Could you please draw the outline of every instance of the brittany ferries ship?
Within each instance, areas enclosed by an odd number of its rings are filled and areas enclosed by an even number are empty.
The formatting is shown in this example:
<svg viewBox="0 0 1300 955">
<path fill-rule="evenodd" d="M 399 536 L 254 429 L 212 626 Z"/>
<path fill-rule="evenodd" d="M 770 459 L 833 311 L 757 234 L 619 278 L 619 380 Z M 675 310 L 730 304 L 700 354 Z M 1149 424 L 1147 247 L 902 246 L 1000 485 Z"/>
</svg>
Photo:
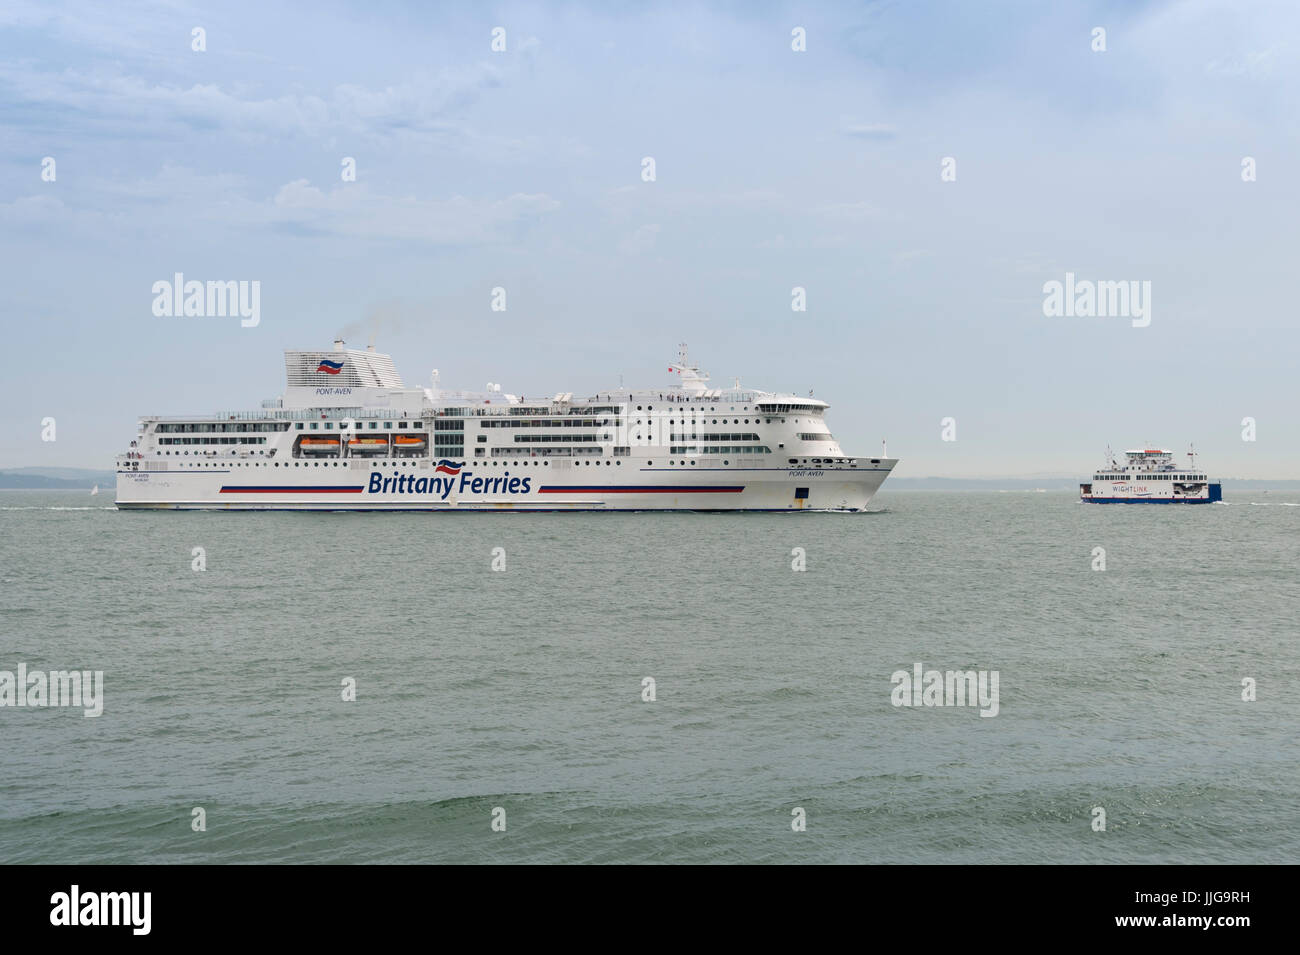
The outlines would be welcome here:
<svg viewBox="0 0 1300 955">
<path fill-rule="evenodd" d="M 1182 503 L 1209 503 L 1222 501 L 1221 484 L 1199 470 L 1195 461 L 1195 453 L 1188 451 L 1189 465 L 1183 469 L 1173 464 L 1173 451 L 1162 449 L 1136 449 L 1125 451 L 1127 462 L 1121 466 L 1112 459 L 1106 468 L 1094 474 L 1091 482 L 1080 484 L 1081 501 L 1101 503 L 1119 502 Z"/>
<path fill-rule="evenodd" d="M 615 390 L 584 399 L 563 392 L 544 400 L 526 400 L 491 385 L 482 393 L 441 391 L 436 370 L 431 388 L 405 386 L 388 354 L 346 348 L 340 339 L 331 351 L 286 351 L 287 388 L 281 398 L 264 401 L 261 410 L 200 417 L 143 417 L 135 440 L 117 462 L 118 508 L 257 510 L 470 510 L 571 511 L 612 510 L 863 511 L 897 462 L 894 458 L 846 456 L 825 424 L 825 401 L 742 388 L 714 389 L 682 347 L 672 387 L 652 390 Z"/>
</svg>

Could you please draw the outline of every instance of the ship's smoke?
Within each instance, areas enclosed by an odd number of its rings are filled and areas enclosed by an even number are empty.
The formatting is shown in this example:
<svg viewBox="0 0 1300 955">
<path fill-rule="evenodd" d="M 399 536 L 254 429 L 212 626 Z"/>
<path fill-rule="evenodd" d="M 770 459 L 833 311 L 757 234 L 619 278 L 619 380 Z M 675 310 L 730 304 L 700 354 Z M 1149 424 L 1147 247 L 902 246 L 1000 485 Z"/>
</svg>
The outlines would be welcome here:
<svg viewBox="0 0 1300 955">
<path fill-rule="evenodd" d="M 427 312 L 408 302 L 394 299 L 375 304 L 369 308 L 364 319 L 347 324 L 340 329 L 339 336 L 350 343 L 360 342 L 361 336 L 365 334 L 366 344 L 373 344 L 377 336 L 400 333 L 404 323 L 428 320 Z"/>
</svg>

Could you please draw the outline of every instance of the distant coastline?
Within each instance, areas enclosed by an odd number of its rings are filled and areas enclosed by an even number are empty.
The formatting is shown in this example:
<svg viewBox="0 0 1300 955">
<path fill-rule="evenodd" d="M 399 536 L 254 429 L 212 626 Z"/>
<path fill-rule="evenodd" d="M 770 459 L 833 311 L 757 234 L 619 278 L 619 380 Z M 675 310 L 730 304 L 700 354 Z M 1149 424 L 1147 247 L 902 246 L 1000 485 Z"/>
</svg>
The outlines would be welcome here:
<svg viewBox="0 0 1300 955">
<path fill-rule="evenodd" d="M 71 468 L 14 468 L 0 470 L 0 489 L 47 489 L 88 490 L 95 487 L 110 488 L 115 484 L 116 476 L 114 471 Z"/>
</svg>

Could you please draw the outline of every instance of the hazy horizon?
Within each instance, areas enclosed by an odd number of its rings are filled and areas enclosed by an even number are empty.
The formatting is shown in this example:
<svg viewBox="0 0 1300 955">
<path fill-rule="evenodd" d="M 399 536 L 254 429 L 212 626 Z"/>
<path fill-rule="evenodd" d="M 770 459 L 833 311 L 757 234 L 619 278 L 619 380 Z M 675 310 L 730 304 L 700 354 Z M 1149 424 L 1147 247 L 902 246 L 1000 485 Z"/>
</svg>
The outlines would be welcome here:
<svg viewBox="0 0 1300 955">
<path fill-rule="evenodd" d="M 886 438 L 900 478 L 1087 476 L 1105 453 L 1152 442 L 1182 455 L 1193 442 L 1209 474 L 1247 479 L 1297 480 L 1295 265 L 1297 47 L 1300 7 L 1274 2 L 906 4 L 639 6 L 496 4 L 482 9 L 399 3 L 314 5 L 309 12 L 248 4 L 16 2 L 0 10 L 0 252 L 11 267 L 0 300 L 9 346 L 0 467 L 112 467 L 142 416 L 252 409 L 283 390 L 283 349 L 328 348 L 337 334 L 392 354 L 405 383 L 477 389 L 490 380 L 524 396 L 667 385 L 679 341 L 715 381 L 818 396 L 831 403 L 828 422 L 847 454 L 875 455 Z M 260 319 L 155 317 L 153 285 L 178 273 L 191 280 L 260 282 Z M 1046 283 L 1139 282 L 1146 316 L 1045 315 Z M 793 288 L 806 289 L 807 311 L 791 310 Z M 44 419 L 56 419 L 57 441 L 42 441 Z M 506 311 L 491 309 L 493 289 L 506 289 Z M 1243 418 L 1256 422 L 1256 441 L 1243 440 Z"/>
</svg>

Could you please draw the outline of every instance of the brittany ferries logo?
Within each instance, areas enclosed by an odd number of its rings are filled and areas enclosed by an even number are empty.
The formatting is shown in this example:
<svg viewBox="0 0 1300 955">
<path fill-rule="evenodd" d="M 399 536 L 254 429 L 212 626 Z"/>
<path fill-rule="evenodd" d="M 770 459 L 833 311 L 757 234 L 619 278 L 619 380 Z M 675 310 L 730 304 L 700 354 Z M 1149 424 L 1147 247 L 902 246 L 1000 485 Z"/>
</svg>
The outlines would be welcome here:
<svg viewBox="0 0 1300 955">
<path fill-rule="evenodd" d="M 343 367 L 343 362 L 339 362 L 323 360 L 318 364 L 317 373 L 325 373 L 331 375 L 336 375 L 340 373 Z"/>
<path fill-rule="evenodd" d="M 394 472 L 390 478 L 378 471 L 372 471 L 366 492 L 372 494 L 430 495 L 446 501 L 454 491 L 458 494 L 519 494 L 526 495 L 531 493 L 531 477 L 511 477 L 509 471 L 491 478 L 475 477 L 472 471 L 462 471 L 464 462 L 458 463 L 443 459 L 439 461 L 436 471 L 448 475 L 447 477 L 418 477 L 414 474 Z"/>
</svg>

